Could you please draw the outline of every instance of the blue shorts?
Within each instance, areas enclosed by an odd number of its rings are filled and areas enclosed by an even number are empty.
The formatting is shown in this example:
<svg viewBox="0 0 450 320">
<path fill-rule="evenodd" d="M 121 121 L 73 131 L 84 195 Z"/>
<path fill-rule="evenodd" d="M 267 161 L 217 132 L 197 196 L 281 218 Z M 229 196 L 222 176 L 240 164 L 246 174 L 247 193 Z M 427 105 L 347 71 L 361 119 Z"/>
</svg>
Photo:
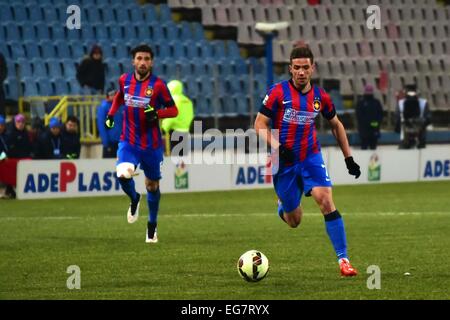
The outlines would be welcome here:
<svg viewBox="0 0 450 320">
<path fill-rule="evenodd" d="M 286 212 L 290 212 L 296 209 L 300 204 L 301 198 L 303 193 L 307 196 L 311 196 L 311 192 L 314 187 L 331 187 L 332 184 L 322 157 L 321 152 L 310 156 L 302 162 L 288 167 L 280 167 L 278 173 L 273 178 L 274 187 L 278 197 L 282 203 L 283 209 Z"/>
<path fill-rule="evenodd" d="M 118 159 L 116 165 L 124 162 L 128 162 L 133 163 L 137 167 L 140 163 L 140 168 L 143 170 L 145 175 L 148 179 L 156 181 L 161 179 L 161 169 L 163 161 L 163 148 L 153 149 L 149 149 L 143 150 L 133 146 L 126 142 L 122 141 L 119 144 L 117 153 Z"/>
</svg>

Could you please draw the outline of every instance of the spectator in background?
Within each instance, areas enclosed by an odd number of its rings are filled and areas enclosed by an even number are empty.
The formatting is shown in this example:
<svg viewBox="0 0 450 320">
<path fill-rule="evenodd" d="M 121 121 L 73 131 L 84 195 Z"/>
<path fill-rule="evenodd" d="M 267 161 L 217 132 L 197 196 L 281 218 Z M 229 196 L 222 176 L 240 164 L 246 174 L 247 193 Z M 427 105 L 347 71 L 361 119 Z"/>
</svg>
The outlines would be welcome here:
<svg viewBox="0 0 450 320">
<path fill-rule="evenodd" d="M 81 147 L 79 129 L 79 121 L 77 117 L 73 116 L 69 116 L 66 121 L 61 135 L 62 137 L 62 147 L 61 145 L 62 158 L 71 159 L 78 159 L 80 156 Z"/>
<path fill-rule="evenodd" d="M 8 156 L 11 158 L 27 158 L 31 157 L 32 151 L 32 147 L 31 143 L 29 139 L 28 133 L 25 127 L 26 122 L 25 120 L 25 116 L 21 114 L 17 114 L 14 118 L 13 124 L 9 129 L 7 133 Z"/>
<path fill-rule="evenodd" d="M 431 115 L 429 109 L 427 100 L 423 98 L 419 98 L 416 85 L 411 84 L 406 86 L 405 91 L 405 98 L 398 101 L 396 116 L 396 132 L 400 133 L 401 142 L 399 148 L 404 149 L 408 149 L 417 146 L 417 148 L 426 148 L 426 128 L 431 122 Z"/>
<path fill-rule="evenodd" d="M 40 136 L 45 130 L 45 128 L 44 123 L 42 119 L 36 116 L 32 119 L 31 123 L 31 127 L 29 131 L 28 132 L 30 142 L 32 146 L 32 157 L 35 158 L 37 157 L 37 153 L 39 152 L 38 140 Z"/>
<path fill-rule="evenodd" d="M 97 45 L 94 45 L 91 50 L 89 57 L 86 57 L 80 64 L 77 70 L 77 78 L 81 86 L 87 93 L 92 94 L 100 94 L 104 92 L 106 66 L 103 62 L 103 56 L 101 47 Z"/>
<path fill-rule="evenodd" d="M 8 147 L 7 147 L 6 128 L 6 123 L 5 119 L 1 114 L 0 116 L 0 161 L 6 159 L 7 155 Z"/>
<path fill-rule="evenodd" d="M 0 53 L 0 116 L 4 116 L 6 115 L 5 106 L 5 94 L 3 86 L 3 84 L 7 76 L 7 65 L 4 57 L 2 53 Z"/>
<path fill-rule="evenodd" d="M 376 149 L 378 140 L 380 136 L 380 128 L 383 117 L 383 109 L 380 101 L 374 97 L 374 87 L 369 84 L 365 86 L 363 98 L 359 100 L 356 109 L 356 114 L 358 125 L 358 130 L 361 141 L 361 149 L 365 150 L 369 148 L 373 150 Z"/>
<path fill-rule="evenodd" d="M 116 92 L 115 90 L 109 90 L 107 95 L 100 105 L 97 110 L 97 125 L 102 143 L 103 147 L 103 158 L 116 158 L 117 156 L 118 144 L 120 140 L 120 136 L 122 132 L 122 125 L 121 127 L 123 116 L 123 105 L 120 106 L 118 111 L 114 116 L 114 122 L 119 124 L 110 129 L 106 129 L 104 123 L 104 119 L 106 119 L 109 109 L 111 108 L 113 99 Z"/>
<path fill-rule="evenodd" d="M 174 118 L 169 118 L 163 119 L 161 127 L 164 133 L 172 135 L 174 132 L 178 132 L 183 138 L 183 143 L 185 143 L 185 147 L 182 149 L 189 150 L 188 146 L 186 144 L 188 143 L 187 139 L 187 135 L 189 132 L 191 124 L 194 118 L 194 114 L 193 105 L 192 101 L 184 94 L 183 83 L 178 80 L 171 80 L 167 85 L 169 90 L 176 105 L 178 109 L 178 115 Z M 177 138 L 174 142 L 170 138 L 171 150 L 175 145 L 179 143 Z M 184 154 L 178 154 L 181 156 Z"/>
<path fill-rule="evenodd" d="M 32 148 L 27 131 L 25 127 L 26 122 L 25 117 L 21 114 L 19 114 L 14 117 L 13 123 L 8 127 L 6 136 L 7 152 L 7 159 L 0 161 L 0 182 L 1 182 L 7 185 L 5 193 L 5 198 L 16 198 L 16 193 L 14 189 L 16 185 L 17 162 L 23 159 L 31 159 Z"/>
<path fill-rule="evenodd" d="M 62 146 L 61 129 L 62 125 L 59 119 L 54 117 L 50 119 L 48 129 L 43 132 L 39 137 L 38 141 L 38 145 L 36 157 L 39 159 L 63 159 L 61 150 Z"/>
</svg>

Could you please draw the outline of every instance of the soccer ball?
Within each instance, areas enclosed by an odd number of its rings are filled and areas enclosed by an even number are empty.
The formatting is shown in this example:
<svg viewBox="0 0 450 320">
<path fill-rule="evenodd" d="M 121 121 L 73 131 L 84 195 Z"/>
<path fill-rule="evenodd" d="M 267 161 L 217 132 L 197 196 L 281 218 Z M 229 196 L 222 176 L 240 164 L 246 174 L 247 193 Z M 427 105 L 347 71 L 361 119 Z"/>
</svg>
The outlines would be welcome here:
<svg viewBox="0 0 450 320">
<path fill-rule="evenodd" d="M 257 250 L 250 250 L 241 255 L 238 261 L 237 266 L 238 271 L 241 277 L 247 281 L 252 282 L 256 282 L 261 280 L 267 275 L 269 268 L 269 262 L 266 256 L 261 252 Z"/>
</svg>

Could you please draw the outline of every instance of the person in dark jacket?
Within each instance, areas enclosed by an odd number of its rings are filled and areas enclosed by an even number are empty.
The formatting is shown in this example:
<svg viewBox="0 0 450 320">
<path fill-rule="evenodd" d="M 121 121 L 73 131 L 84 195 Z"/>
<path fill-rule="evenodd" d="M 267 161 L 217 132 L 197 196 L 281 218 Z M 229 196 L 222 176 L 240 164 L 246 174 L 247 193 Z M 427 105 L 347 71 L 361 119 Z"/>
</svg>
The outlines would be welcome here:
<svg viewBox="0 0 450 320">
<path fill-rule="evenodd" d="M 31 157 L 32 150 L 32 146 L 29 138 L 28 133 L 25 127 L 25 115 L 19 114 L 14 117 L 14 121 L 13 125 L 9 129 L 7 134 L 8 156 L 10 158 L 27 158 Z"/>
<path fill-rule="evenodd" d="M 361 149 L 365 150 L 369 148 L 373 150 L 376 149 L 380 133 L 380 128 L 383 117 L 383 109 L 379 100 L 374 97 L 374 89 L 372 85 L 366 85 L 363 98 L 358 103 L 356 109 L 356 116 L 357 118 L 359 135 L 361 140 Z"/>
<path fill-rule="evenodd" d="M 64 127 L 62 131 L 62 145 L 61 149 L 63 158 L 68 159 L 78 159 L 80 156 L 81 146 L 80 139 L 80 135 L 78 131 L 79 125 L 79 121 L 77 117 L 73 116 L 69 116 L 66 121 Z"/>
<path fill-rule="evenodd" d="M 101 103 L 97 110 L 97 127 L 99 132 L 103 147 L 103 158 L 116 158 L 117 156 L 118 144 L 120 140 L 120 136 L 122 132 L 122 126 L 120 125 L 115 126 L 112 128 L 107 130 L 104 124 L 104 119 L 106 119 L 108 112 L 111 107 L 113 98 L 116 92 L 115 90 L 110 90 L 105 98 Z M 119 109 L 114 116 L 114 122 L 118 124 L 122 124 L 123 114 L 123 110 L 124 106 L 122 104 Z"/>
<path fill-rule="evenodd" d="M 6 158 L 7 156 L 7 149 L 8 151 L 6 132 L 6 123 L 5 119 L 1 114 L 0 116 L 0 161 Z"/>
<path fill-rule="evenodd" d="M 103 62 L 103 55 L 101 47 L 97 45 L 94 45 L 91 50 L 89 57 L 86 57 L 80 64 L 77 70 L 77 78 L 80 84 L 80 86 L 91 93 L 104 93 L 105 78 L 105 74 L 106 66 Z"/>
<path fill-rule="evenodd" d="M 62 125 L 59 119 L 55 117 L 50 119 L 48 129 L 43 132 L 39 137 L 38 142 L 37 154 L 36 155 L 38 159 L 61 159 L 63 158 L 61 150 L 62 148 L 62 144 L 61 129 Z"/>
<path fill-rule="evenodd" d="M 0 116 L 4 116 L 6 115 L 5 106 L 5 91 L 4 93 L 3 83 L 6 79 L 8 70 L 7 69 L 7 65 L 4 57 L 2 53 L 0 51 Z"/>
</svg>

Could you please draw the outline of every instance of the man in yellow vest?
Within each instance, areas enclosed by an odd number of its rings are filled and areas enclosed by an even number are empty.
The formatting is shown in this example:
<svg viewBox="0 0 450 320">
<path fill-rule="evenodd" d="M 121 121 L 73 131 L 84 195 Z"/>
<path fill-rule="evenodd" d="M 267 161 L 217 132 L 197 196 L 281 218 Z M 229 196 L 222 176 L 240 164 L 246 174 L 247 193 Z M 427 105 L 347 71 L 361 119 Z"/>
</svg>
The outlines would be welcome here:
<svg viewBox="0 0 450 320">
<path fill-rule="evenodd" d="M 183 143 L 187 144 L 187 135 L 189 132 L 191 124 L 194 118 L 194 114 L 193 105 L 192 101 L 183 93 L 183 83 L 178 80 L 171 80 L 167 85 L 169 90 L 176 105 L 178 109 L 178 116 L 174 118 L 166 118 L 162 120 L 161 128 L 166 135 L 166 150 L 167 154 L 179 141 L 171 141 L 170 140 L 170 145 L 168 140 L 169 137 L 172 132 L 179 132 L 183 137 Z M 190 146 L 186 145 L 188 151 L 190 148 Z M 169 144 L 171 149 L 169 150 Z"/>
</svg>

